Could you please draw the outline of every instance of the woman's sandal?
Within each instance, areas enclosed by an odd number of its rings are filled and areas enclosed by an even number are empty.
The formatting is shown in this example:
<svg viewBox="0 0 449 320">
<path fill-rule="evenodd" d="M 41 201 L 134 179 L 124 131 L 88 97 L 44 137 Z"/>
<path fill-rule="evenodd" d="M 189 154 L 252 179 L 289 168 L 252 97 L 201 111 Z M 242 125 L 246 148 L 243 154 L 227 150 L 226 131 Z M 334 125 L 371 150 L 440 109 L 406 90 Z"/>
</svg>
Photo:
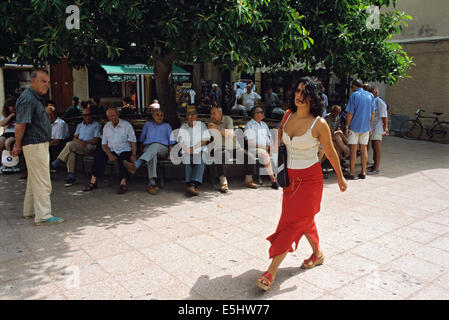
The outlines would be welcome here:
<svg viewBox="0 0 449 320">
<path fill-rule="evenodd" d="M 324 256 L 325 255 L 321 254 L 321 257 L 317 257 L 314 252 L 310 257 L 309 259 L 304 260 L 303 264 L 301 266 L 302 269 L 310 269 L 318 265 L 322 265 L 324 261 Z M 309 263 L 312 262 L 312 264 Z"/>
<path fill-rule="evenodd" d="M 261 288 L 266 291 L 270 288 L 272 283 L 273 283 L 273 278 L 270 272 L 266 271 L 257 281 L 257 285 Z M 265 278 L 262 278 L 263 277 Z"/>
<path fill-rule="evenodd" d="M 85 192 L 90 191 L 97 188 L 97 183 L 93 183 L 89 182 L 90 183 L 86 184 L 83 190 Z"/>
</svg>

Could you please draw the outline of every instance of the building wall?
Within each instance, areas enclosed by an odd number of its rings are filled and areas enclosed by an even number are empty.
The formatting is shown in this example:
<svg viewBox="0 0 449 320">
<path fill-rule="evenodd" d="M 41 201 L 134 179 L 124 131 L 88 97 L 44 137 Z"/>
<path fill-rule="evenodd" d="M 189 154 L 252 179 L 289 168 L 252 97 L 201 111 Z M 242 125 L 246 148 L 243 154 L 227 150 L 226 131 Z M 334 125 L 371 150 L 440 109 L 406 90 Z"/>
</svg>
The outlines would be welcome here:
<svg viewBox="0 0 449 320">
<path fill-rule="evenodd" d="M 447 36 L 449 35 L 449 21 L 448 17 L 449 9 L 449 0 L 398 0 L 395 8 L 391 8 L 388 10 L 396 10 L 403 11 L 407 14 L 412 16 L 413 20 L 408 22 L 408 27 L 403 30 L 400 35 L 393 36 L 393 40 L 404 39 L 411 39 L 428 37 Z"/>
<path fill-rule="evenodd" d="M 77 69 L 73 69 L 73 91 L 74 95 L 79 97 L 81 101 L 85 101 L 89 100 L 89 95 L 88 74 L 88 69 L 86 68 L 82 68 L 78 70 Z"/>
<path fill-rule="evenodd" d="M 399 80 L 395 86 L 386 86 L 385 98 L 392 108 L 392 114 L 413 115 L 417 108 L 421 108 L 429 112 L 441 112 L 446 113 L 441 118 L 449 119 L 449 76 L 449 21 L 448 17 L 449 5 L 449 0 L 398 0 L 395 10 L 400 10 L 412 16 L 413 20 L 408 22 L 408 26 L 399 36 L 394 36 L 391 40 L 401 44 L 406 52 L 413 60 L 415 64 L 408 73 L 411 78 Z"/>
<path fill-rule="evenodd" d="M 410 79 L 401 80 L 394 86 L 387 89 L 386 99 L 392 108 L 392 112 L 396 114 L 412 115 L 418 107 L 430 112 L 441 112 L 445 113 L 445 118 L 449 119 L 449 40 L 447 41 L 426 42 L 410 44 L 402 44 L 405 50 L 413 59 L 416 65 L 409 71 Z"/>
</svg>

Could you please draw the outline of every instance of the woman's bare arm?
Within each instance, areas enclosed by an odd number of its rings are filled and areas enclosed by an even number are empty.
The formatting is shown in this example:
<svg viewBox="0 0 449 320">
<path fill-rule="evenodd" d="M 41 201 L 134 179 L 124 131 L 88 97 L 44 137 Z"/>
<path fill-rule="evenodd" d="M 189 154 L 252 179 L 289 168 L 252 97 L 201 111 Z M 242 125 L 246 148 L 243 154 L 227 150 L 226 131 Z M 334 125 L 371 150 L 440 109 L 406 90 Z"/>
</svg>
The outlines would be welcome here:
<svg viewBox="0 0 449 320">
<path fill-rule="evenodd" d="M 339 157 L 333 145 L 330 129 L 326 121 L 322 117 L 318 122 L 318 130 L 319 134 L 318 139 L 322 146 L 325 154 L 328 160 L 329 160 L 337 175 L 339 180 L 343 179 L 343 174 L 341 168 Z"/>
</svg>

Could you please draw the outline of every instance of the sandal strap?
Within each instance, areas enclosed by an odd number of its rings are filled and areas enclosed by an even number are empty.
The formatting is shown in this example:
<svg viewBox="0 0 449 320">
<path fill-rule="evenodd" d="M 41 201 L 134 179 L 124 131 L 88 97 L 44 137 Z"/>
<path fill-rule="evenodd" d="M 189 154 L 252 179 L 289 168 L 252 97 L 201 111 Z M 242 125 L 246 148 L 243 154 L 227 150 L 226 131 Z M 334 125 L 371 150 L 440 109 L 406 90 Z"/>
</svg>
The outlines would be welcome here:
<svg viewBox="0 0 449 320">
<path fill-rule="evenodd" d="M 310 262 L 315 263 L 319 258 L 314 254 L 316 253 L 312 253 L 312 254 L 309 258 L 304 260 L 303 263 L 305 264 L 309 264 Z"/>
<path fill-rule="evenodd" d="M 273 282 L 273 278 L 270 272 L 266 271 L 263 275 L 262 273 L 262 277 L 264 277 L 270 281 L 270 283 Z"/>
</svg>

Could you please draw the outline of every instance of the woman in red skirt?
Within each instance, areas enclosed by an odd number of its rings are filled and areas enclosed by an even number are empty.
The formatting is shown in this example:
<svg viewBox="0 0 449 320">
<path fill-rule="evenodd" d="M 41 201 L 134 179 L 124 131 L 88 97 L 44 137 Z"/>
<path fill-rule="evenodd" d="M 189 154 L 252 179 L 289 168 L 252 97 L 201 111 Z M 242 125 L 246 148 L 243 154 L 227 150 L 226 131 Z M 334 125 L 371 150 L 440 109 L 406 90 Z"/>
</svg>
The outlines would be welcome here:
<svg viewBox="0 0 449 320">
<path fill-rule="evenodd" d="M 317 156 L 319 146 L 322 145 L 325 154 L 332 165 L 338 177 L 338 187 L 343 192 L 347 189 L 347 184 L 342 172 L 338 155 L 332 143 L 331 133 L 326 121 L 321 117 L 324 107 L 322 92 L 322 84 L 316 79 L 309 77 L 305 77 L 298 80 L 292 92 L 291 103 L 279 127 L 278 138 L 287 146 L 287 168 L 290 182 L 289 186 L 283 189 L 282 214 L 275 233 L 267 238 L 271 243 L 269 251 L 269 256 L 272 261 L 267 271 L 257 280 L 257 285 L 263 289 L 268 290 L 275 278 L 278 268 L 288 252 L 292 252 L 297 249 L 298 243 L 303 234 L 306 237 L 314 253 L 302 263 L 302 268 L 312 268 L 323 263 L 324 256 L 319 246 L 319 239 L 314 217 L 320 210 L 323 186 L 323 179 L 321 166 Z"/>
</svg>

